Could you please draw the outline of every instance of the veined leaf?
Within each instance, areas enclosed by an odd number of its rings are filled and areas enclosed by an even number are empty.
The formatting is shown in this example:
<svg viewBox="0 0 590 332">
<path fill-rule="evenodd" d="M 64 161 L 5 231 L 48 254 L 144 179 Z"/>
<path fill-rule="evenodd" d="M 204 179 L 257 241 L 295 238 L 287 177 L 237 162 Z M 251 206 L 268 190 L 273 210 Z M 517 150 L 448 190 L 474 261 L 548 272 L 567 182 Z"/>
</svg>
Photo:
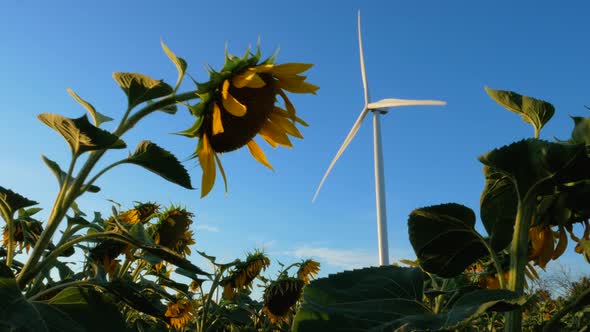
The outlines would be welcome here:
<svg viewBox="0 0 590 332">
<path fill-rule="evenodd" d="M 509 110 L 521 116 L 525 122 L 532 124 L 537 134 L 552 117 L 555 111 L 555 109 L 553 105 L 545 101 L 526 96 L 510 91 L 496 90 L 486 87 L 485 87 L 487 94 L 500 105 Z"/>
<path fill-rule="evenodd" d="M 343 272 L 313 281 L 304 289 L 303 302 L 293 321 L 293 332 L 321 332 L 326 331 L 339 332 L 362 331 L 380 332 L 401 331 L 445 331 L 452 330 L 479 314 L 490 311 L 504 311 L 511 310 L 523 303 L 525 299 L 517 296 L 514 292 L 503 290 L 476 290 L 463 294 L 441 314 L 434 314 L 426 304 L 422 302 L 424 283 L 424 274 L 419 268 L 406 268 L 391 266 L 383 266 Z"/>
<path fill-rule="evenodd" d="M 188 189 L 192 189 L 190 177 L 186 170 L 174 155 L 168 151 L 149 141 L 142 141 L 137 147 L 134 153 L 127 158 L 125 162 L 135 164 L 140 166 L 159 175 L 163 178 L 169 181 Z"/>
<path fill-rule="evenodd" d="M 475 222 L 475 215 L 473 211 L 465 206 L 451 203 L 416 209 L 409 215 L 408 228 L 410 240 L 420 264 L 424 270 L 438 275 L 445 278 L 453 277 L 463 272 L 465 268 L 480 258 L 485 256 L 488 252 L 480 236 L 474 228 Z"/>
<path fill-rule="evenodd" d="M 176 56 L 167 46 L 163 41 L 161 41 L 161 45 L 164 51 L 170 60 L 173 62 L 176 67 L 178 71 L 178 76 L 174 91 L 176 91 L 182 82 L 188 65 L 184 59 Z"/>
<path fill-rule="evenodd" d="M 16 193 L 9 189 L 0 186 L 0 201 L 4 202 L 4 203 L 8 209 L 7 213 L 8 212 L 12 217 L 19 209 L 39 204 L 38 202 L 30 200 L 27 198 L 17 193 Z"/>
<path fill-rule="evenodd" d="M 130 109 L 144 102 L 169 95 L 169 94 L 173 93 L 173 89 L 166 83 L 161 80 L 157 80 L 142 74 L 136 73 L 114 72 L 113 77 L 126 94 L 128 98 L 128 104 Z"/>
<path fill-rule="evenodd" d="M 517 211 L 518 199 L 514 184 L 509 176 L 493 170 L 489 166 L 484 166 L 483 171 L 486 181 L 480 200 L 480 217 L 488 235 L 490 236 L 490 244 L 494 251 L 499 251 L 511 244 L 515 220 Z"/>
<path fill-rule="evenodd" d="M 94 106 L 87 102 L 77 95 L 74 91 L 69 88 L 67 90 L 70 95 L 89 112 L 94 121 L 95 125 L 99 128 L 102 123 L 108 122 L 113 120 L 113 119 L 95 110 Z"/>
<path fill-rule="evenodd" d="M 42 159 L 44 163 L 48 166 L 57 179 L 60 186 L 63 184 L 67 175 L 56 162 L 53 161 L 46 157 L 47 156 L 41 155 Z M 85 190 L 92 193 L 98 193 L 100 190 L 100 188 L 96 186 L 92 185 Z M 71 176 L 69 180 L 70 182 L 74 179 Z"/>
<path fill-rule="evenodd" d="M 480 162 L 498 172 L 509 177 L 514 184 L 520 200 L 524 198 L 529 191 L 535 187 L 540 190 L 550 193 L 554 191 L 555 186 L 571 182 L 579 181 L 590 178 L 590 159 L 583 144 L 578 145 L 555 143 L 534 139 L 527 139 L 491 151 L 479 157 Z"/>
<path fill-rule="evenodd" d="M 119 149 L 127 147 L 125 143 L 115 135 L 99 128 L 90 123 L 86 115 L 75 119 L 68 118 L 55 114 L 44 113 L 37 116 L 41 121 L 61 134 L 70 146 L 74 154 L 79 155 L 85 152 L 89 151 L 107 149 Z"/>
</svg>

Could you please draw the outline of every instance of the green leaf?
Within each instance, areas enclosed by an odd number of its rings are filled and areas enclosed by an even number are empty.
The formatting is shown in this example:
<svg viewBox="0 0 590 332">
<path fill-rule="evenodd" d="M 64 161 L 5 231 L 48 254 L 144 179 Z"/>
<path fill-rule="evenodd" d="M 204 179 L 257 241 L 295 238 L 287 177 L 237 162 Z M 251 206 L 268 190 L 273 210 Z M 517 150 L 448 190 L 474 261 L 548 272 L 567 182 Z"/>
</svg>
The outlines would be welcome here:
<svg viewBox="0 0 590 332">
<path fill-rule="evenodd" d="M 486 181 L 480 200 L 480 217 L 490 239 L 490 244 L 494 251 L 499 251 L 511 244 L 515 220 L 517 211 L 518 199 L 513 182 L 508 176 L 494 170 L 487 166 L 484 166 L 483 170 Z"/>
<path fill-rule="evenodd" d="M 142 223 L 135 223 L 129 230 L 130 235 L 136 240 L 148 245 L 155 245 L 155 244 L 152 238 L 147 232 L 145 228 Z"/>
<path fill-rule="evenodd" d="M 53 161 L 46 157 L 47 156 L 41 155 L 43 161 L 49 168 L 57 179 L 60 186 L 63 184 L 67 175 L 56 162 Z M 98 186 L 90 185 L 87 190 L 86 188 L 85 190 L 92 193 L 97 193 L 101 190 Z M 70 180 L 70 184 L 74 179 L 70 175 L 69 182 Z"/>
<path fill-rule="evenodd" d="M 114 72 L 113 77 L 126 94 L 128 98 L 128 105 L 130 110 L 143 102 L 154 99 L 166 96 L 174 92 L 172 88 L 161 80 L 157 80 L 142 74 L 134 73 Z"/>
<path fill-rule="evenodd" d="M 423 271 L 416 268 L 404 268 L 392 266 L 383 266 L 343 272 L 313 281 L 304 289 L 303 304 L 293 320 L 293 332 L 323 331 L 368 331 L 373 328 L 389 323 L 408 315 L 424 314 L 429 311 L 421 302 L 424 279 Z"/>
<path fill-rule="evenodd" d="M 555 111 L 555 109 L 553 105 L 545 101 L 526 96 L 510 91 L 496 90 L 486 87 L 485 89 L 489 96 L 493 99 L 500 105 L 509 110 L 521 116 L 525 122 L 532 124 L 535 130 L 535 137 L 538 137 L 538 133 L 543 127 L 552 117 Z"/>
<path fill-rule="evenodd" d="M 532 188 L 540 192 L 553 193 L 556 187 L 571 182 L 579 181 L 590 178 L 590 160 L 587 155 L 585 146 L 581 144 L 576 145 L 555 143 L 534 139 L 527 139 L 491 151 L 479 157 L 480 162 L 498 172 L 509 177 L 514 184 L 520 200 L 522 200 Z"/>
<path fill-rule="evenodd" d="M 79 155 L 85 152 L 90 151 L 108 149 L 118 149 L 125 148 L 126 144 L 117 136 L 104 130 L 100 129 L 89 122 L 86 115 L 75 119 L 68 118 L 55 114 L 44 113 L 37 116 L 41 121 L 61 134 L 70 146 L 74 154 Z"/>
<path fill-rule="evenodd" d="M 573 144 L 581 144 L 590 145 L 590 117 L 585 118 L 583 117 L 578 117 L 570 116 L 574 122 L 574 128 L 572 132 L 571 138 L 569 142 Z"/>
<path fill-rule="evenodd" d="M 19 210 L 23 208 L 39 204 L 38 202 L 30 200 L 27 198 L 17 193 L 16 193 L 9 189 L 0 186 L 0 202 L 4 202 L 4 203 L 8 209 L 8 214 L 12 216 Z M 0 204 L 0 208 L 3 206 Z"/>
<path fill-rule="evenodd" d="M 420 264 L 424 270 L 438 275 L 445 278 L 453 277 L 461 273 L 471 264 L 480 258 L 486 256 L 488 252 L 480 236 L 474 228 L 475 224 L 475 213 L 470 209 L 460 204 L 450 203 L 416 209 L 409 215 L 408 228 L 410 240 Z"/>
<path fill-rule="evenodd" d="M 164 51 L 170 60 L 173 62 L 176 67 L 178 72 L 178 76 L 176 84 L 174 90 L 175 91 L 177 90 L 182 82 L 188 65 L 187 64 L 185 60 L 181 58 L 176 56 L 165 44 L 162 40 L 161 45 Z"/>
<path fill-rule="evenodd" d="M 125 162 L 135 164 L 143 167 L 159 175 L 164 179 L 188 189 L 192 189 L 190 177 L 186 170 L 174 155 L 168 151 L 149 141 L 142 141 L 137 147 L 134 153 L 127 158 Z"/>
<path fill-rule="evenodd" d="M 118 278 L 102 285 L 109 291 L 109 292 L 117 296 L 128 305 L 141 312 L 158 318 L 165 319 L 166 306 L 161 303 L 159 297 L 150 296 L 150 293 L 144 293 L 144 289 L 143 285 L 133 283 L 126 279 Z"/>
<path fill-rule="evenodd" d="M 107 122 L 112 121 L 113 119 L 105 115 L 104 115 L 97 111 L 95 109 L 91 104 L 84 100 L 80 97 L 72 90 L 69 87 L 67 90 L 70 95 L 89 112 L 95 123 L 96 127 L 100 127 L 101 124 Z"/>
<path fill-rule="evenodd" d="M 204 122 L 204 116 L 199 116 L 195 121 L 191 127 L 183 131 L 175 133 L 174 134 L 183 136 L 191 138 L 195 138 L 199 136 L 199 132 Z"/>
<path fill-rule="evenodd" d="M 485 312 L 513 310 L 517 306 L 523 304 L 525 299 L 508 290 L 475 290 L 464 294 L 441 314 L 434 314 L 429 308 L 427 304 L 422 302 L 424 283 L 424 275 L 418 268 L 404 268 L 392 266 L 381 267 L 343 272 L 313 281 L 304 289 L 303 302 L 293 321 L 293 332 L 316 332 L 330 331 L 334 332 L 365 331 L 381 332 L 400 331 L 446 331 L 455 329 L 476 316 Z"/>
<path fill-rule="evenodd" d="M 88 332 L 121 331 L 126 331 L 125 322 L 118 308 L 114 304 L 109 302 L 99 293 L 92 289 L 71 287 L 65 289 L 49 300 L 48 304 L 70 317 L 80 325 Z"/>
</svg>

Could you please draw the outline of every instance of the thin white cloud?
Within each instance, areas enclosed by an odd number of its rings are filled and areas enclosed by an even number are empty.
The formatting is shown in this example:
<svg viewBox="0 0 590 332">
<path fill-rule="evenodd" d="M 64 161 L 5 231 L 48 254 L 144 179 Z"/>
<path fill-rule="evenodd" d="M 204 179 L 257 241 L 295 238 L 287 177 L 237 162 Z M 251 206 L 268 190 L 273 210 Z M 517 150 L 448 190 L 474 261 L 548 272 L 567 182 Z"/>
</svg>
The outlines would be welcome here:
<svg viewBox="0 0 590 332">
<path fill-rule="evenodd" d="M 378 260 L 376 255 L 370 253 L 365 250 L 354 250 L 338 249 L 322 247 L 315 247 L 306 246 L 296 249 L 290 253 L 297 258 L 313 258 L 318 260 L 323 263 L 337 267 L 347 269 L 351 269 L 372 266 L 378 265 Z"/>
<path fill-rule="evenodd" d="M 203 230 L 208 232 L 212 232 L 216 233 L 220 231 L 218 227 L 210 225 L 204 224 L 198 224 L 200 225 L 196 225 L 195 229 L 198 230 Z"/>
</svg>

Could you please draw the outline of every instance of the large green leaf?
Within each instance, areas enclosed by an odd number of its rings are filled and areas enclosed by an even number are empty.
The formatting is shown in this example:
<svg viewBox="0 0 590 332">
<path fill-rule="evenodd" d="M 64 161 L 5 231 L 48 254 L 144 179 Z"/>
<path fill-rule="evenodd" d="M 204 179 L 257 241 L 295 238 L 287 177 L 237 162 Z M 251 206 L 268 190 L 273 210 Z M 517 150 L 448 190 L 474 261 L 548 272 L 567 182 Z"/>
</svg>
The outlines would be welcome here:
<svg viewBox="0 0 590 332">
<path fill-rule="evenodd" d="M 48 304 L 70 317 L 80 325 L 86 332 L 122 331 L 126 330 L 125 322 L 117 307 L 113 303 L 107 302 L 103 295 L 92 289 L 71 287 L 65 289 L 48 301 Z"/>
<path fill-rule="evenodd" d="M 328 277 L 315 280 L 304 289 L 303 303 L 293 322 L 293 332 L 318 332 L 328 331 L 337 332 L 370 331 L 374 332 L 407 331 L 445 331 L 454 329 L 475 316 L 488 311 L 502 311 L 511 310 L 524 302 L 524 298 L 519 297 L 513 292 L 505 290 L 477 290 L 464 293 L 443 312 L 435 315 L 424 301 L 423 303 L 424 274 L 420 269 L 389 266 L 383 266 L 339 273 Z"/>
<path fill-rule="evenodd" d="M 107 116 L 102 114 L 95 109 L 94 106 L 80 97 L 72 90 L 68 88 L 67 90 L 70 95 L 89 112 L 95 123 L 96 127 L 100 127 L 101 124 L 107 122 L 112 121 L 113 119 Z"/>
<path fill-rule="evenodd" d="M 118 278 L 102 285 L 110 292 L 115 295 L 131 307 L 143 313 L 163 319 L 165 318 L 166 306 L 162 304 L 159 297 L 154 297 L 152 292 L 144 292 L 144 286 L 137 283 L 134 283 L 127 279 Z"/>
<path fill-rule="evenodd" d="M 424 270 L 446 278 L 453 277 L 463 272 L 465 268 L 488 253 L 482 238 L 475 230 L 475 215 L 473 211 L 465 206 L 453 203 L 415 209 L 410 215 L 408 222 L 409 237 L 420 264 Z"/>
<path fill-rule="evenodd" d="M 389 324 L 397 319 L 410 315 L 424 314 L 430 311 L 421 302 L 424 280 L 424 273 L 418 268 L 404 268 L 392 266 L 383 266 L 343 272 L 313 281 L 304 289 L 303 303 L 294 320 L 293 327 L 293 332 L 326 331 L 367 331 L 373 328 Z"/>
<path fill-rule="evenodd" d="M 169 181 L 179 185 L 185 188 L 192 189 L 190 176 L 184 167 L 173 154 L 168 151 L 149 141 L 142 141 L 137 147 L 134 153 L 127 158 L 125 162 L 135 164 L 143 167 L 159 175 L 163 178 Z"/>
<path fill-rule="evenodd" d="M 510 91 L 496 90 L 486 87 L 485 86 L 486 91 L 490 97 L 503 107 L 521 116 L 525 122 L 532 124 L 535 129 L 535 132 L 538 133 L 546 123 L 550 120 L 556 110 L 553 105 L 545 101 L 526 96 Z"/>
<path fill-rule="evenodd" d="M 17 193 L 16 193 L 9 189 L 0 186 L 0 202 L 3 202 L 5 204 L 0 205 L 0 208 L 5 205 L 8 210 L 7 212 L 13 217 L 14 213 L 20 209 L 38 204 L 38 202 L 30 200 L 27 198 Z"/>
<path fill-rule="evenodd" d="M 62 185 L 65 180 L 67 176 L 67 173 L 63 171 L 59 165 L 54 161 L 50 159 L 43 155 L 42 154 L 42 159 L 44 163 L 48 166 L 54 175 L 57 179 L 60 186 Z M 98 193 L 101 189 L 97 186 L 91 185 L 84 191 L 87 191 L 93 193 Z M 70 177 L 69 182 L 73 181 L 73 177 Z"/>
<path fill-rule="evenodd" d="M 495 171 L 489 167 L 484 165 L 483 171 L 486 181 L 480 200 L 480 217 L 490 239 L 490 244 L 494 251 L 498 251 L 502 250 L 510 244 L 512 237 L 517 209 L 518 199 L 513 182 L 508 176 L 499 172 Z"/>
<path fill-rule="evenodd" d="M 44 113 L 37 116 L 41 121 L 61 134 L 70 146 L 74 154 L 78 155 L 88 151 L 107 149 L 118 149 L 125 148 L 126 144 L 117 136 L 93 125 L 89 122 L 86 115 L 75 119 L 67 118 L 57 114 Z"/>
<path fill-rule="evenodd" d="M 161 80 L 157 80 L 142 74 L 136 73 L 116 72 L 113 73 L 113 77 L 126 94 L 128 98 L 128 105 L 130 109 L 144 102 L 169 95 L 174 91 L 167 83 L 165 83 Z"/>
<path fill-rule="evenodd" d="M 181 83 L 183 79 L 188 65 L 184 59 L 176 56 L 167 46 L 163 41 L 161 41 L 161 45 L 163 49 L 166 54 L 176 67 L 178 72 L 178 77 L 175 86 L 174 90 L 177 90 Z"/>
<path fill-rule="evenodd" d="M 491 151 L 479 157 L 480 162 L 496 171 L 508 176 L 515 185 L 519 198 L 523 199 L 529 191 L 535 187 L 543 192 L 553 192 L 555 187 L 569 182 L 580 181 L 590 178 L 590 160 L 587 155 L 585 146 L 581 144 L 574 145 L 570 144 L 554 143 L 536 139 L 526 139 Z"/>
</svg>

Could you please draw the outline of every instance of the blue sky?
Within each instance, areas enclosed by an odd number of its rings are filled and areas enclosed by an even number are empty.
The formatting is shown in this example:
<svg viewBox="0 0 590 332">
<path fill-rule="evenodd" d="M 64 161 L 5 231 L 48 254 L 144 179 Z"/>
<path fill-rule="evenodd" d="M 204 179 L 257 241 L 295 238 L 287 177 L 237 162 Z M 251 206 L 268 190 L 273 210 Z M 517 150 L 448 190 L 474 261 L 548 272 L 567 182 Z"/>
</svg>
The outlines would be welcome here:
<svg viewBox="0 0 590 332">
<path fill-rule="evenodd" d="M 222 156 L 229 179 L 229 193 L 226 197 L 220 180 L 210 195 L 200 200 L 198 191 L 187 191 L 137 167 L 123 166 L 114 170 L 99 183 L 103 191 L 80 199 L 81 209 L 108 212 L 111 198 L 129 208 L 135 200 L 182 204 L 197 215 L 194 226 L 198 249 L 228 261 L 256 247 L 264 247 L 273 259 L 288 263 L 304 257 L 314 257 L 323 263 L 322 275 L 377 263 L 377 257 L 371 125 L 368 121 L 335 167 L 315 204 L 310 201 L 322 176 L 363 105 L 356 32 L 356 10 L 362 9 L 366 66 L 372 100 L 390 97 L 413 99 L 440 99 L 448 102 L 447 107 L 399 108 L 382 119 L 391 259 L 413 258 L 406 227 L 407 216 L 414 208 L 446 202 L 459 202 L 477 210 L 483 179 L 480 164 L 475 158 L 491 149 L 533 135 L 532 128 L 515 115 L 497 106 L 485 93 L 484 86 L 515 91 L 552 102 L 558 111 L 542 133 L 542 138 L 568 138 L 573 124 L 567 115 L 587 115 L 583 105 L 590 105 L 587 24 L 588 3 L 575 0 L 559 5 L 552 1 L 441 2 L 437 1 L 304 1 L 292 2 L 268 1 L 173 1 L 106 1 L 85 3 L 72 1 L 0 1 L 0 76 L 1 142 L 0 184 L 39 201 L 48 210 L 58 187 L 39 157 L 42 153 L 66 166 L 70 158 L 62 138 L 34 118 L 44 111 L 77 118 L 85 112 L 65 91 L 68 86 L 105 114 L 118 119 L 123 114 L 126 98 L 110 77 L 113 71 L 140 72 L 173 84 L 177 73 L 159 46 L 160 39 L 189 63 L 189 73 L 199 81 L 207 80 L 205 65 L 221 68 L 226 43 L 232 53 L 241 54 L 260 37 L 263 53 L 269 55 L 280 46 L 279 62 L 306 62 L 316 64 L 309 72 L 309 81 L 321 87 L 317 96 L 299 95 L 291 97 L 301 117 L 312 125 L 302 130 L 305 140 L 296 141 L 293 150 L 263 147 L 276 172 L 269 171 L 252 159 L 246 149 Z M 169 133 L 181 131 L 193 124 L 185 109 L 173 116 L 158 112 L 124 137 L 131 150 L 142 139 L 150 139 L 185 160 L 194 150 L 196 142 Z M 570 247 L 562 262 L 580 272 L 590 272 L 588 265 Z M 198 187 L 201 171 L 194 159 L 184 163 Z M 126 154 L 121 151 L 112 153 L 109 161 Z M 181 90 L 193 88 L 186 83 Z"/>
</svg>

